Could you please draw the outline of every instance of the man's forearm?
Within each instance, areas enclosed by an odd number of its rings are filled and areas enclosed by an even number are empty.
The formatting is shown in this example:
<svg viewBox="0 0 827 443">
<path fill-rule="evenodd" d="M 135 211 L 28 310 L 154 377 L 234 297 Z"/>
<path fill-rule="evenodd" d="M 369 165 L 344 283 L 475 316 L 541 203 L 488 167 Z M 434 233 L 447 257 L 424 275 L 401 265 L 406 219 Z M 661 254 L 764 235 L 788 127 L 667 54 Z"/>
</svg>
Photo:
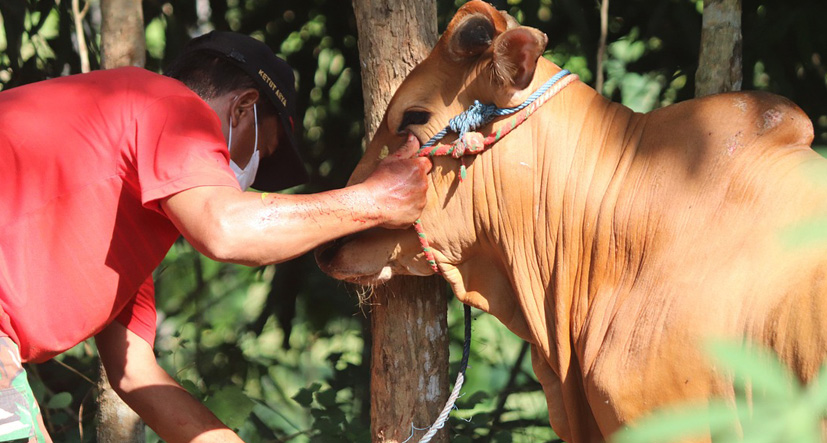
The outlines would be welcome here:
<svg viewBox="0 0 827 443">
<path fill-rule="evenodd" d="M 109 325 L 95 337 L 100 357 L 112 386 L 116 393 L 167 443 L 190 442 L 200 443 L 223 442 L 242 442 L 238 436 L 226 426 L 164 371 L 157 363 L 152 349 L 148 343 L 116 321 Z"/>
<path fill-rule="evenodd" d="M 245 264 L 260 264 L 277 263 L 299 256 L 325 242 L 380 225 L 387 219 L 382 214 L 390 209 L 381 207 L 368 193 L 358 186 L 309 195 L 253 194 L 233 203 L 225 213 L 225 222 L 231 226 L 231 242 L 221 260 Z"/>
<path fill-rule="evenodd" d="M 128 392 L 119 393 L 125 402 L 167 443 L 182 442 L 204 443 L 219 442 L 239 442 L 243 441 L 232 431 L 228 428 L 204 406 L 173 380 L 167 376 L 168 380 L 160 382 Z"/>
<path fill-rule="evenodd" d="M 252 265 L 258 265 L 282 262 L 300 255 L 327 241 L 376 226 L 387 228 L 402 228 L 411 226 L 425 206 L 430 160 L 411 157 L 419 146 L 415 138 L 409 138 L 407 144 L 392 155 L 382 160 L 364 182 L 341 189 L 310 195 L 259 194 L 230 187 L 212 186 L 198 187 L 184 190 L 161 201 L 162 209 L 188 241 L 202 253 L 215 260 Z"/>
</svg>

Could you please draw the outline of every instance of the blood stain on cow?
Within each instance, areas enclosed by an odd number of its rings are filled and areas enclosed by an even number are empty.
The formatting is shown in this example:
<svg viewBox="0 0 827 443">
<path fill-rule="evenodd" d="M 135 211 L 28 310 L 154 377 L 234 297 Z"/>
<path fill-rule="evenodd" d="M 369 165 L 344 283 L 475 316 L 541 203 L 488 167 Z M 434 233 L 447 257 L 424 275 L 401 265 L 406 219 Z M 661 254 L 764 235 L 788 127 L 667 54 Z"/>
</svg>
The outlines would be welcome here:
<svg viewBox="0 0 827 443">
<path fill-rule="evenodd" d="M 744 147 L 740 141 L 741 136 L 742 138 L 743 132 L 739 130 L 737 133 L 730 137 L 725 141 L 727 155 L 731 156 L 735 154 L 735 153 L 739 148 Z"/>
<path fill-rule="evenodd" d="M 776 109 L 772 108 L 763 113 L 763 124 L 761 130 L 761 134 L 772 129 L 779 125 L 782 121 L 782 112 Z"/>
</svg>

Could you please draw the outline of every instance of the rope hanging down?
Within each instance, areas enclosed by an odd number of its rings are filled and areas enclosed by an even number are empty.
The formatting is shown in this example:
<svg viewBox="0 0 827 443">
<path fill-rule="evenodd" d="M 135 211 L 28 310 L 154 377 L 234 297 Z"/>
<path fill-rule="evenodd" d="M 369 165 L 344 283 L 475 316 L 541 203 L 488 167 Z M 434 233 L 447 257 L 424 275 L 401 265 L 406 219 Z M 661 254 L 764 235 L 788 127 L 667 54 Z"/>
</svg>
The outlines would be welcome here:
<svg viewBox="0 0 827 443">
<path fill-rule="evenodd" d="M 545 83 L 533 93 L 520 105 L 512 108 L 497 108 L 494 104 L 484 105 L 476 100 L 467 110 L 449 120 L 449 125 L 429 140 L 415 155 L 420 157 L 450 155 L 461 160 L 465 155 L 481 153 L 526 120 L 530 115 L 567 85 L 578 79 L 578 75 L 570 75 L 569 70 L 562 70 Z M 470 306 L 464 305 L 465 337 L 462 360 L 454 387 L 445 406 L 426 434 L 420 439 L 418 443 L 428 443 L 439 429 L 443 428 L 463 386 L 470 350 L 471 324 Z M 417 233 L 427 261 L 436 274 L 441 274 L 419 218 L 414 224 Z M 481 134 L 474 131 L 499 116 L 509 115 L 521 111 L 510 122 L 484 139 Z M 435 144 L 446 136 L 451 130 L 459 135 L 457 140 L 450 144 Z M 460 179 L 464 179 L 466 174 L 465 165 L 462 163 Z M 412 435 L 405 442 L 411 439 Z"/>
<path fill-rule="evenodd" d="M 447 421 L 449 415 L 453 408 L 456 401 L 459 396 L 461 388 L 463 384 L 469 358 L 470 352 L 471 322 L 471 307 L 464 304 L 464 325 L 465 339 L 463 349 L 463 353 L 458 375 L 453 389 L 443 409 L 436 420 L 421 438 L 418 443 L 428 443 L 440 429 L 442 429 Z"/>
</svg>

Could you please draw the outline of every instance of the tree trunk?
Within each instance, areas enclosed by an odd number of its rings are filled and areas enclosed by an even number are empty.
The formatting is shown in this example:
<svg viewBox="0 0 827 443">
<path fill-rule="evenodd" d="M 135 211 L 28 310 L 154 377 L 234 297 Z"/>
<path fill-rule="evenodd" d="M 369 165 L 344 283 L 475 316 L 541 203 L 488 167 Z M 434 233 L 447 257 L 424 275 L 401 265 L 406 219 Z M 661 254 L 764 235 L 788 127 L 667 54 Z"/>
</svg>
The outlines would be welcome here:
<svg viewBox="0 0 827 443">
<path fill-rule="evenodd" d="M 141 0 L 102 0 L 101 5 L 102 21 L 101 28 L 101 68 L 106 69 L 128 66 L 144 67 L 146 46 Z M 98 385 L 98 412 L 97 441 L 101 443 L 128 443 L 145 441 L 145 427 L 140 417 L 125 404 L 110 386 L 104 369 L 101 364 Z"/>
<path fill-rule="evenodd" d="M 103 365 L 100 365 L 100 377 L 98 381 L 98 408 L 97 441 L 101 443 L 144 443 L 146 439 L 144 424 L 138 415 L 128 407 L 112 389 L 108 381 Z"/>
<path fill-rule="evenodd" d="M 101 5 L 102 20 L 101 31 L 101 68 L 106 69 L 127 66 L 134 66 L 143 67 L 145 63 L 145 57 L 146 47 L 141 0 L 102 0 Z"/>
<path fill-rule="evenodd" d="M 742 48 L 741 17 L 742 13 L 741 0 L 704 0 L 703 19 L 699 65 L 696 75 L 696 97 L 723 92 L 740 90 L 742 85 Z"/>
<path fill-rule="evenodd" d="M 372 350 L 371 371 L 371 433 L 373 443 L 403 442 L 411 436 L 414 426 L 420 429 L 430 427 L 444 406 L 451 389 L 448 377 L 447 297 L 444 283 L 440 278 L 396 277 L 385 286 L 375 290 L 371 315 Z M 448 442 L 446 428 L 437 433 L 432 442 Z"/>
<path fill-rule="evenodd" d="M 371 373 L 371 433 L 373 442 L 403 442 L 411 436 L 413 426 L 424 428 L 432 424 L 443 407 L 450 390 L 448 379 L 447 292 L 441 278 L 397 277 L 374 291 L 371 315 L 372 352 Z M 378 127 L 393 92 L 412 68 L 428 54 L 437 40 L 435 0 L 416 0 L 405 2 L 394 0 L 353 0 L 359 35 L 358 41 L 362 71 L 366 134 L 372 135 Z M 447 432 L 442 429 L 432 442 L 447 442 Z"/>
</svg>

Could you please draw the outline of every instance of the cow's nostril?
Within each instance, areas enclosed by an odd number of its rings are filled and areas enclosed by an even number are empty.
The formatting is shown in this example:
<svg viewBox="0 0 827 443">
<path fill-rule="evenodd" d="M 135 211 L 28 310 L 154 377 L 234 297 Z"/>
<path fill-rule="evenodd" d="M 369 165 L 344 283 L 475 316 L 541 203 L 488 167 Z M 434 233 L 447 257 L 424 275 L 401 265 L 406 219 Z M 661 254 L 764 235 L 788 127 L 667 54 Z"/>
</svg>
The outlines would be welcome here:
<svg viewBox="0 0 827 443">
<path fill-rule="evenodd" d="M 345 238 L 341 238 L 323 244 L 317 247 L 314 252 L 315 258 L 318 265 L 324 269 L 328 265 L 332 262 L 343 244 L 346 242 Z"/>
</svg>

